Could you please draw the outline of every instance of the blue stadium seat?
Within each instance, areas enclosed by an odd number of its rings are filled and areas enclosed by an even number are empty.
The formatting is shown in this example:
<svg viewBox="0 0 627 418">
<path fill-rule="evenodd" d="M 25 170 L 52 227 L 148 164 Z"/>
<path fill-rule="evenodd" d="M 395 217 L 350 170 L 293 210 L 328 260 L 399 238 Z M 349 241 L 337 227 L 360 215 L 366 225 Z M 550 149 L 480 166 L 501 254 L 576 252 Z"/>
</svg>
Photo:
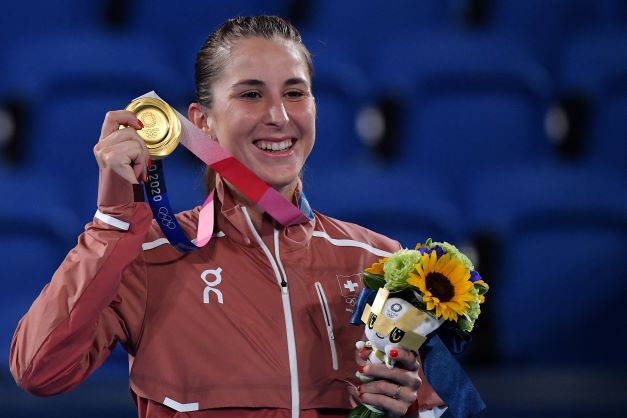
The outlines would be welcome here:
<svg viewBox="0 0 627 418">
<path fill-rule="evenodd" d="M 529 161 L 541 161 L 551 157 L 552 147 L 544 131 L 544 115 L 552 97 L 552 86 L 545 69 L 514 44 L 480 36 L 435 35 L 413 39 L 400 39 L 381 51 L 372 75 L 381 87 L 381 95 L 393 97 L 400 102 L 401 108 L 394 116 L 399 129 L 396 154 L 398 163 L 408 170 L 440 175 L 462 188 L 468 177 L 489 168 Z"/>
<path fill-rule="evenodd" d="M 627 21 L 627 7 L 623 0 L 554 0 L 550 1 L 536 0 L 521 1 L 501 0 L 490 0 L 487 9 L 487 16 L 486 29 L 495 36 L 512 38 L 517 40 L 523 44 L 550 68 L 555 68 L 561 50 L 568 45 L 571 39 L 579 34 L 613 26 L 624 26 Z"/>
<path fill-rule="evenodd" d="M 582 159 L 586 162 L 612 166 L 624 170 L 627 166 L 627 121 L 625 117 L 627 110 L 627 31 L 610 31 L 590 34 L 577 38 L 563 55 L 559 77 L 560 86 L 564 95 L 584 98 L 588 110 L 584 124 Z"/>
<path fill-rule="evenodd" d="M 438 177 L 424 176 L 418 173 L 406 173 L 386 167 L 347 164 L 335 167 L 319 167 L 305 170 L 304 181 L 304 190 L 313 209 L 329 216 L 361 225 L 399 241 L 404 247 L 413 248 L 417 242 L 423 242 L 430 237 L 436 240 L 445 240 L 456 243 L 461 243 L 463 239 L 461 224 L 461 215 L 449 195 L 449 191 Z"/>
<path fill-rule="evenodd" d="M 619 308 L 627 296 L 627 266 L 623 262 L 627 239 L 627 176 L 612 170 L 592 170 L 580 167 L 531 166 L 524 168 L 485 173 L 467 188 L 467 200 L 463 210 L 474 223 L 474 234 L 490 235 L 494 243 L 491 254 L 484 254 L 491 262 L 490 293 L 487 297 L 499 360 L 510 365 L 625 365 L 624 347 L 627 342 L 627 333 L 620 319 Z"/>
<path fill-rule="evenodd" d="M 47 2 L 40 0 L 3 1 L 0 19 L 0 46 L 4 47 L 17 39 L 26 38 L 34 40 L 43 39 L 53 33 L 76 33 L 76 31 L 89 30 L 105 26 L 107 10 L 107 0 L 98 0 L 91 2 L 86 2 L 79 0 L 61 0 L 53 2 Z"/>
<path fill-rule="evenodd" d="M 340 3 L 330 0 L 323 0 L 310 3 L 306 12 L 306 17 L 301 25 L 305 31 L 312 31 L 322 38 L 331 41 L 337 37 L 353 39 L 352 49 L 345 51 L 349 54 L 362 51 L 367 53 L 372 47 L 372 43 L 368 42 L 392 32 L 410 35 L 425 29 L 446 28 L 452 27 L 455 20 L 456 4 L 460 1 L 450 0 L 423 0 L 418 2 L 411 0 L 400 0 L 392 3 L 366 2 L 355 0 L 348 0 Z"/>
<path fill-rule="evenodd" d="M 314 65 L 313 92 L 315 97 L 317 109 L 316 122 L 316 141 L 312 152 L 308 160 L 308 166 L 347 165 L 368 158 L 367 149 L 359 138 L 356 126 L 359 111 L 364 108 L 370 99 L 370 87 L 365 74 L 360 68 L 349 62 L 323 56 L 314 58 Z"/>
</svg>

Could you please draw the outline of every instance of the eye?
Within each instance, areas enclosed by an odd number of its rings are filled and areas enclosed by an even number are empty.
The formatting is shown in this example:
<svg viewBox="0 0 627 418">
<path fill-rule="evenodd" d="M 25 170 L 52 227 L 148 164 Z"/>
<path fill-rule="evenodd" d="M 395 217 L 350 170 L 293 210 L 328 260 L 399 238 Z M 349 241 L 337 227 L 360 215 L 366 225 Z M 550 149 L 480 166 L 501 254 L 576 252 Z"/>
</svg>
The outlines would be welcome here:
<svg viewBox="0 0 627 418">
<path fill-rule="evenodd" d="M 290 90 L 285 93 L 285 96 L 289 98 L 290 99 L 298 99 L 304 97 L 305 94 L 301 91 L 299 90 Z"/>
<path fill-rule="evenodd" d="M 394 343 L 398 343 L 404 337 L 405 333 L 405 332 L 395 327 L 390 334 L 389 337 L 390 342 Z"/>
<path fill-rule="evenodd" d="M 248 91 L 241 94 L 240 97 L 247 99 L 257 99 L 261 97 L 261 94 L 257 91 Z"/>
<path fill-rule="evenodd" d="M 368 328 L 371 329 L 373 328 L 375 321 L 376 323 L 377 315 L 371 313 L 368 322 Z"/>
</svg>

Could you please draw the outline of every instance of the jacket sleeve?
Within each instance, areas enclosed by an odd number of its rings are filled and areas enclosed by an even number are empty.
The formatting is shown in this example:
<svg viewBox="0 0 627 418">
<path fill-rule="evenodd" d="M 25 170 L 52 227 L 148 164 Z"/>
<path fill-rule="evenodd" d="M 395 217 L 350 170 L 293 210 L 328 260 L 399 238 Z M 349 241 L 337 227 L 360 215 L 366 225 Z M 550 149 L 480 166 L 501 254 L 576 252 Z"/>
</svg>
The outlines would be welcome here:
<svg viewBox="0 0 627 418">
<path fill-rule="evenodd" d="M 94 219 L 80 236 L 76 247 L 71 250 L 18 325 L 14 335 L 10 351 L 10 367 L 17 384 L 31 393 L 44 396 L 60 393 L 76 387 L 103 362 L 119 340 L 131 354 L 140 334 L 146 297 L 144 268 L 140 258 L 141 245 L 151 223 L 151 215 L 146 203 L 134 201 L 132 186 L 110 169 L 100 169 L 98 210 Z"/>
</svg>

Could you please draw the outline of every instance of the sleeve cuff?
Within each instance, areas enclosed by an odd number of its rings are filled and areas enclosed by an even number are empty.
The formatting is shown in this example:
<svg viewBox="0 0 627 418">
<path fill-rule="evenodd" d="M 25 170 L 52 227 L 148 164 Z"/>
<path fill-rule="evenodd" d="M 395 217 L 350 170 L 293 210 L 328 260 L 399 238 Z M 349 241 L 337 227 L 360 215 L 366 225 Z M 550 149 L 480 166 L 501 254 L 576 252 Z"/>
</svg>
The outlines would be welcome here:
<svg viewBox="0 0 627 418">
<path fill-rule="evenodd" d="M 103 213 L 99 210 L 97 210 L 94 217 L 107 224 L 117 228 L 121 230 L 126 231 L 130 228 L 130 223 L 122 221 L 116 218 L 109 215 Z"/>
</svg>

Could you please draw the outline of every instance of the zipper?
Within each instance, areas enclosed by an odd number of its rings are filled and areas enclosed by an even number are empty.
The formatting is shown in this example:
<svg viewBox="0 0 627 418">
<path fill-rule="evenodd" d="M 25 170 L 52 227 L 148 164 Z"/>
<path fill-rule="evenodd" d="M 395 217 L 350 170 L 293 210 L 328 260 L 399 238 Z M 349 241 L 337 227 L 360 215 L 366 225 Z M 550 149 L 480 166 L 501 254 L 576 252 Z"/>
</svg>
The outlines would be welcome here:
<svg viewBox="0 0 627 418">
<path fill-rule="evenodd" d="M 299 411 L 300 409 L 299 398 L 298 371 L 294 328 L 286 274 L 281 261 L 279 253 L 279 232 L 275 227 L 273 236 L 274 242 L 275 259 L 255 228 L 249 215 L 246 207 L 242 207 L 248 226 L 269 261 L 271 265 L 280 288 L 285 322 L 288 350 L 288 357 L 290 372 L 291 394 L 292 418 L 299 418 Z"/>
<path fill-rule="evenodd" d="M 333 370 L 338 370 L 339 368 L 335 340 L 331 315 L 331 311 L 330 311 L 324 290 L 320 282 L 316 282 L 314 285 L 316 289 L 318 296 L 322 309 L 328 337 L 329 341 L 332 360 L 332 366 Z"/>
</svg>

